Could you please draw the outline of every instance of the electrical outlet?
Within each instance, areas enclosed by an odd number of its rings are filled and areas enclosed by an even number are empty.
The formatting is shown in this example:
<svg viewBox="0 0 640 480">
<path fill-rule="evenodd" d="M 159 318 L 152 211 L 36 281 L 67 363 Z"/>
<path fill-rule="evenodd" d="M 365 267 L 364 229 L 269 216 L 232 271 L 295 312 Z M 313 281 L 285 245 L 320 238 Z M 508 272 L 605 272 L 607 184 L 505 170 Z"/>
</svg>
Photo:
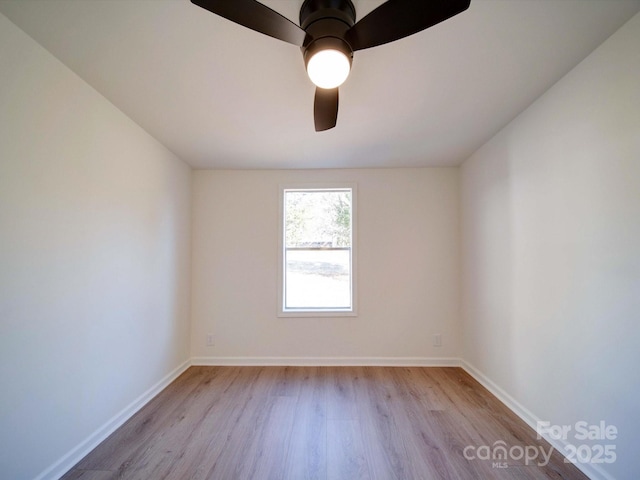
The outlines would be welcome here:
<svg viewBox="0 0 640 480">
<path fill-rule="evenodd" d="M 441 347 L 442 345 L 442 335 L 440 334 L 434 334 L 433 337 L 433 346 L 437 347 Z"/>
<path fill-rule="evenodd" d="M 214 339 L 213 334 L 207 334 L 206 338 L 206 342 L 207 346 L 214 346 Z"/>
</svg>

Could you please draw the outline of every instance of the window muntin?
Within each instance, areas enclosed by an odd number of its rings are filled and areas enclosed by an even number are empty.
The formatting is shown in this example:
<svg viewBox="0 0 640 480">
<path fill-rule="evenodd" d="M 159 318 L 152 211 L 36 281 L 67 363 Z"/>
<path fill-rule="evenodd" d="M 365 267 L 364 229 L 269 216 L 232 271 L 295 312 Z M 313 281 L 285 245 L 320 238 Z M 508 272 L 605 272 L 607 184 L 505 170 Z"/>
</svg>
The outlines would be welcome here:
<svg viewBox="0 0 640 480">
<path fill-rule="evenodd" d="M 282 207 L 281 272 L 281 314 L 302 314 L 307 315 L 320 314 L 355 314 L 354 287 L 354 206 L 355 202 L 354 187 L 314 188 L 283 188 L 281 200 Z"/>
</svg>

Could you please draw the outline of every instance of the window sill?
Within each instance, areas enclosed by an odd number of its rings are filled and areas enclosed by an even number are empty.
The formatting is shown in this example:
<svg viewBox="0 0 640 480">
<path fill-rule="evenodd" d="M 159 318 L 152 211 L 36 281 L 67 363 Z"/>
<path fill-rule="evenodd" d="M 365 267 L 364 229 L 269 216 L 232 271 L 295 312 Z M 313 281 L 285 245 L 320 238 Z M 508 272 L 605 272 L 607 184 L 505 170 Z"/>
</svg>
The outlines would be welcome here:
<svg viewBox="0 0 640 480">
<path fill-rule="evenodd" d="M 316 310 L 304 310 L 292 310 L 280 311 L 277 316 L 281 318 L 290 318 L 329 317 L 358 317 L 357 312 L 350 310 L 324 310 L 320 309 Z"/>
</svg>

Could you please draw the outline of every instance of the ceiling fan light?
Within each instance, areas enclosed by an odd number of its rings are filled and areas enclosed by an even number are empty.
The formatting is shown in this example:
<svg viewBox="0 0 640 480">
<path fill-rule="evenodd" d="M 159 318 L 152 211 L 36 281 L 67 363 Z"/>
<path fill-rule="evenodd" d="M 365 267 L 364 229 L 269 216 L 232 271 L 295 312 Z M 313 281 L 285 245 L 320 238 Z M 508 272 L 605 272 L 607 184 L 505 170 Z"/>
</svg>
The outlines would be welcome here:
<svg viewBox="0 0 640 480">
<path fill-rule="evenodd" d="M 309 60 L 307 64 L 307 72 L 312 82 L 317 86 L 321 88 L 328 89 L 336 88 L 342 84 L 347 78 L 350 72 L 351 61 L 344 52 L 334 49 L 324 49 L 316 52 Z"/>
</svg>

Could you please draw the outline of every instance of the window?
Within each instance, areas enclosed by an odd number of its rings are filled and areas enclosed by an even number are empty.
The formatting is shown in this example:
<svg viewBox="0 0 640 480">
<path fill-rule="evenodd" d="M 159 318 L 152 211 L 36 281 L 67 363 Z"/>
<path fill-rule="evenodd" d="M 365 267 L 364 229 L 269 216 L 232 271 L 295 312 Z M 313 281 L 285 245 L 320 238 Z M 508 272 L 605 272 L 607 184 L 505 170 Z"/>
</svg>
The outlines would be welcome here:
<svg viewBox="0 0 640 480">
<path fill-rule="evenodd" d="M 355 315 L 355 251 L 355 185 L 319 188 L 281 188 L 281 194 L 280 265 L 279 312 L 281 316 L 326 316 Z"/>
</svg>

